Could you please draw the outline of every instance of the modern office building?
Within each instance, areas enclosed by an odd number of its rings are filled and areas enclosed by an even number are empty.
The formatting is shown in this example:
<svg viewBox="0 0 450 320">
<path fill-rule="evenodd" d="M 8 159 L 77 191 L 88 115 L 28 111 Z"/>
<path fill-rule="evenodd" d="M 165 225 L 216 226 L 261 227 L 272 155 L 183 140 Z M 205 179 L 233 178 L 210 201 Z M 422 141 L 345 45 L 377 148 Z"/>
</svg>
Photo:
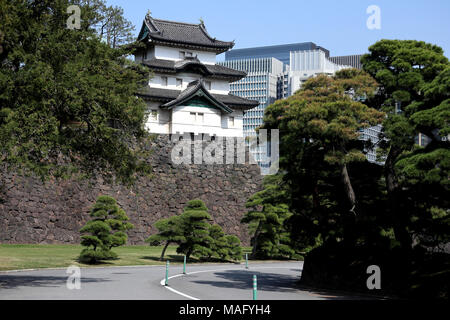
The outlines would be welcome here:
<svg viewBox="0 0 450 320">
<path fill-rule="evenodd" d="M 379 164 L 383 164 L 384 162 L 383 160 L 377 161 L 377 152 L 378 144 L 380 140 L 379 136 L 382 130 L 382 126 L 381 125 L 377 125 L 377 126 L 366 128 L 361 130 L 361 133 L 360 140 L 367 141 L 371 141 L 373 145 L 373 148 L 365 150 L 367 159 L 370 162 Z"/>
<path fill-rule="evenodd" d="M 263 58 L 275 58 L 282 62 L 286 67 L 290 62 L 290 52 L 295 51 L 314 50 L 318 49 L 324 52 L 327 57 L 329 56 L 329 51 L 322 47 L 318 46 L 312 42 L 306 42 L 302 43 L 298 43 L 279 45 L 258 47 L 241 49 L 237 49 L 231 50 L 225 53 L 225 61 L 234 60 L 252 59 Z"/>
<path fill-rule="evenodd" d="M 279 98 L 277 95 L 278 87 L 278 79 L 279 75 L 283 74 L 283 63 L 275 58 L 257 58 L 253 59 L 247 59 L 219 62 L 220 65 L 232 69 L 246 72 L 247 76 L 239 81 L 235 82 L 230 85 L 230 94 L 253 100 L 259 101 L 259 105 L 255 109 L 248 110 L 244 113 L 243 126 L 244 136 L 254 136 L 256 128 L 263 124 L 262 123 L 265 108 Z"/>
<path fill-rule="evenodd" d="M 256 100 L 260 102 L 259 106 L 244 113 L 244 119 L 243 128 L 245 137 L 256 135 L 255 129 L 263 124 L 264 109 L 276 100 L 286 98 L 294 94 L 306 80 L 319 74 L 333 75 L 337 71 L 347 68 L 352 68 L 362 69 L 361 60 L 362 55 L 354 55 L 330 57 L 330 51 L 311 42 L 240 49 L 234 49 L 226 52 L 224 62 L 219 62 L 220 65 L 249 73 L 246 77 L 230 85 L 230 93 L 244 98 Z M 379 137 L 382 127 L 377 126 L 361 130 L 361 140 L 370 140 L 376 146 L 379 141 Z M 376 147 L 371 150 L 366 150 L 368 162 L 379 163 L 376 158 Z M 260 150 L 252 150 L 255 157 L 258 161 Z"/>
<path fill-rule="evenodd" d="M 351 66 L 345 65 L 339 65 L 329 60 L 326 55 L 325 52 L 319 49 L 314 50 L 292 51 L 290 53 L 289 80 L 290 84 L 290 95 L 292 95 L 301 88 L 302 84 L 310 78 L 320 74 L 333 75 L 338 71 L 347 68 L 351 68 Z"/>
<path fill-rule="evenodd" d="M 281 97 L 278 96 L 280 77 L 284 74 L 283 71 L 284 64 L 277 59 L 273 58 L 257 58 L 234 60 L 219 62 L 219 65 L 235 70 L 247 72 L 247 77 L 230 84 L 230 94 L 247 99 L 259 101 L 259 105 L 255 108 L 244 112 L 243 123 L 243 133 L 244 137 L 256 136 L 256 128 L 260 127 L 263 123 L 264 109 Z M 266 154 L 268 146 L 251 147 L 250 149 L 255 160 L 261 165 L 266 162 L 266 158 L 263 158 Z"/>
<path fill-rule="evenodd" d="M 329 57 L 329 60 L 334 63 L 341 65 L 348 65 L 354 68 L 362 70 L 361 58 L 363 55 L 361 54 L 359 55 L 353 55 L 341 56 Z"/>
</svg>

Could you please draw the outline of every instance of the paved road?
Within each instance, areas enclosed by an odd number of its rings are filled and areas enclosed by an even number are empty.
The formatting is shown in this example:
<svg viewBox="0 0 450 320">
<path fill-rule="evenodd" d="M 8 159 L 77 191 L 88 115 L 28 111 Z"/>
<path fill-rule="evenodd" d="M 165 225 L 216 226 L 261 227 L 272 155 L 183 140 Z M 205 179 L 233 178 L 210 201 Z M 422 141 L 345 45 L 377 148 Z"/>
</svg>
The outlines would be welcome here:
<svg viewBox="0 0 450 320">
<path fill-rule="evenodd" d="M 303 262 L 290 262 L 288 263 L 275 263 L 251 264 L 247 271 L 243 265 L 223 264 L 199 265 L 188 266 L 187 275 L 181 275 L 183 266 L 171 266 L 169 276 L 169 288 L 161 285 L 165 272 L 165 266 L 91 268 L 81 269 L 81 290 L 68 290 L 66 284 L 68 276 L 65 270 L 46 270 L 5 273 L 0 272 L 0 300 L 14 299 L 29 300 L 41 299 L 50 300 L 89 300 L 93 299 L 110 300 L 187 300 L 195 299 L 206 300 L 252 300 L 252 275 L 258 275 L 258 300 L 296 300 L 347 299 L 352 297 L 331 295 L 319 292 L 300 290 L 296 287 L 296 281 L 300 278 Z"/>
</svg>

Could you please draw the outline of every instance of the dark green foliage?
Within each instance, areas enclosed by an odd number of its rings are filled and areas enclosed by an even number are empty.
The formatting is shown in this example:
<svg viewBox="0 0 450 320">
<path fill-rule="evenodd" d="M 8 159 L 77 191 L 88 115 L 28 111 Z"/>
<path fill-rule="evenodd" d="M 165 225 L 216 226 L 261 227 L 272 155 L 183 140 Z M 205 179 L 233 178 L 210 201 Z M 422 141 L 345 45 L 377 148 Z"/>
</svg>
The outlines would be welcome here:
<svg viewBox="0 0 450 320">
<path fill-rule="evenodd" d="M 411 267 L 411 272 L 406 273 L 404 268 L 405 252 L 399 246 L 389 249 L 386 239 L 378 241 L 375 245 L 369 245 L 362 243 L 351 248 L 345 247 L 342 243 L 328 242 L 310 252 L 307 257 L 302 273 L 302 284 L 329 289 L 349 290 L 364 293 L 375 293 L 367 290 L 366 283 L 368 276 L 366 272 L 368 266 L 373 265 L 379 266 L 381 271 L 381 290 L 376 290 L 375 294 L 382 296 L 388 296 L 431 301 L 437 299 L 448 300 L 450 289 L 450 261 L 446 253 L 431 253 L 418 246 L 411 251 L 414 262 Z"/>
<path fill-rule="evenodd" d="M 158 245 L 162 242 L 166 242 L 160 259 L 163 260 L 165 252 L 169 244 L 173 243 L 178 244 L 177 252 L 185 255 L 188 259 L 192 256 L 205 260 L 212 259 L 216 259 L 226 261 L 233 261 L 240 260 L 242 256 L 242 249 L 240 246 L 240 241 L 236 236 L 230 235 L 225 235 L 221 227 L 217 225 L 211 225 L 209 222 L 211 218 L 205 205 L 201 200 L 190 200 L 185 208 L 183 214 L 160 220 L 156 222 L 155 226 L 158 230 L 157 234 L 151 236 L 146 240 L 152 245 Z"/>
<path fill-rule="evenodd" d="M 440 47 L 418 41 L 381 40 L 369 48 L 370 53 L 363 58 L 364 69 L 376 80 L 378 85 L 363 72 L 352 70 L 339 72 L 333 77 L 318 77 L 311 79 L 292 97 L 277 102 L 266 109 L 264 129 L 280 129 L 280 168 L 283 173 L 282 187 L 288 195 L 286 203 L 292 215 L 284 225 L 290 237 L 290 248 L 307 254 L 301 281 L 310 285 L 346 289 L 358 289 L 366 292 L 366 268 L 372 264 L 381 266 L 383 292 L 402 296 L 448 298 L 448 286 L 438 284 L 448 282 L 449 254 L 444 252 L 444 246 L 450 242 L 449 179 L 450 153 L 448 137 L 450 130 L 448 123 L 450 112 L 450 76 L 449 63 Z M 383 127 L 379 151 L 386 161 L 384 166 L 368 163 L 364 158 L 364 149 L 372 146 L 359 140 L 359 130 L 382 122 Z M 423 148 L 414 144 L 419 133 L 427 136 L 430 142 Z M 261 211 L 248 214 L 248 221 L 262 221 Z M 273 206 L 278 202 L 270 201 Z"/>
<path fill-rule="evenodd" d="M 390 201 L 388 211 L 392 217 L 392 222 L 396 236 L 404 250 L 412 250 L 413 238 L 420 244 L 436 249 L 448 242 L 450 229 L 449 206 L 449 140 L 445 139 L 450 132 L 450 63 L 440 47 L 419 41 L 382 40 L 370 47 L 370 53 L 363 58 L 364 68 L 378 80 L 381 86 L 377 95 L 369 102 L 385 110 L 388 116 L 383 124 L 384 128 L 383 134 L 387 138 L 382 147 L 387 156 L 385 169 L 386 187 Z M 414 140 L 420 133 L 426 136 L 431 141 L 424 147 L 414 146 Z"/>
<path fill-rule="evenodd" d="M 240 239 L 233 235 L 225 235 L 221 227 L 217 225 L 211 225 L 209 229 L 209 234 L 212 239 L 210 247 L 211 247 L 212 257 L 224 261 L 237 261 L 241 260 L 242 256 L 242 249 L 240 245 Z"/>
<path fill-rule="evenodd" d="M 240 261 L 242 258 L 242 250 L 241 243 L 238 237 L 234 235 L 227 235 L 225 236 L 226 242 L 226 246 L 228 250 L 227 256 L 226 256 L 225 260 Z"/>
<path fill-rule="evenodd" d="M 253 245 L 252 256 L 256 258 L 291 258 L 295 251 L 290 246 L 290 238 L 289 233 L 286 229 L 285 222 L 292 216 L 286 203 L 287 197 L 286 192 L 283 188 L 281 175 L 276 176 L 269 176 L 264 179 L 264 189 L 250 197 L 247 202 L 246 207 L 254 209 L 245 214 L 240 222 L 248 224 L 252 235 L 252 243 Z"/>
<path fill-rule="evenodd" d="M 161 242 L 165 242 L 165 246 L 160 257 L 161 262 L 164 258 L 165 253 L 169 244 L 174 243 L 179 244 L 185 240 L 183 232 L 182 220 L 180 216 L 173 216 L 166 219 L 162 219 L 156 222 L 154 226 L 158 229 L 158 233 L 151 236 L 146 240 L 148 242 L 152 245 L 160 245 Z"/>
<path fill-rule="evenodd" d="M 179 247 L 178 247 L 176 252 L 185 254 L 188 258 L 192 255 L 199 257 L 206 256 L 211 256 L 212 252 L 210 248 L 212 240 L 209 234 L 209 221 L 211 218 L 204 203 L 200 200 L 190 200 L 184 210 L 183 214 L 181 215 L 183 230 L 184 241 L 180 243 Z"/>
<path fill-rule="evenodd" d="M 81 30 L 68 30 L 65 23 L 69 17 L 65 10 L 71 4 L 68 0 L 42 1 L 7 1 L 0 2 L 0 31 L 3 36 L 2 49 L 0 56 L 0 152 L 2 156 L 0 162 L 27 172 L 32 172 L 43 178 L 53 175 L 64 178 L 80 171 L 89 175 L 100 174 L 107 178 L 113 177 L 112 172 L 123 182 L 129 183 L 134 180 L 136 173 L 149 173 L 149 166 L 141 160 L 145 150 L 139 147 L 145 134 L 143 126 L 145 114 L 145 103 L 135 95 L 138 89 L 148 81 L 148 71 L 127 59 L 131 49 L 124 47 L 114 49 L 101 41 L 94 25 L 100 9 L 93 1 L 81 1 Z"/>
<path fill-rule="evenodd" d="M 330 239 L 345 240 L 350 243 L 357 241 L 354 230 L 355 219 L 362 219 L 364 214 L 361 207 L 359 192 L 354 186 L 352 166 L 366 161 L 363 150 L 366 146 L 359 139 L 361 129 L 380 123 L 385 114 L 363 104 L 364 99 L 373 96 L 376 91 L 376 82 L 366 73 L 353 69 L 338 71 L 334 77 L 318 76 L 307 81 L 295 95 L 284 100 L 280 100 L 266 109 L 263 128 L 280 130 L 280 167 L 284 173 L 280 184 L 288 200 L 275 202 L 269 198 L 267 202 L 272 205 L 287 204 L 292 215 L 286 222 L 285 226 L 290 235 L 291 243 L 286 243 L 290 248 L 303 252 L 315 247 Z"/>
<path fill-rule="evenodd" d="M 132 229 L 133 225 L 128 222 L 129 219 L 123 209 L 118 207 L 114 198 L 107 196 L 99 196 L 90 213 L 92 220 L 88 221 L 84 227 L 79 230 L 83 234 L 81 237 L 81 245 L 88 247 L 81 252 L 79 260 L 86 263 L 97 263 L 103 260 L 110 260 L 118 257 L 111 249 L 126 244 L 127 238 L 126 231 Z"/>
<path fill-rule="evenodd" d="M 81 263 L 90 264 L 95 264 L 101 261 L 112 260 L 116 259 L 118 258 L 117 254 L 110 250 L 96 249 L 98 250 L 90 249 L 83 249 L 80 255 L 79 260 Z"/>
</svg>

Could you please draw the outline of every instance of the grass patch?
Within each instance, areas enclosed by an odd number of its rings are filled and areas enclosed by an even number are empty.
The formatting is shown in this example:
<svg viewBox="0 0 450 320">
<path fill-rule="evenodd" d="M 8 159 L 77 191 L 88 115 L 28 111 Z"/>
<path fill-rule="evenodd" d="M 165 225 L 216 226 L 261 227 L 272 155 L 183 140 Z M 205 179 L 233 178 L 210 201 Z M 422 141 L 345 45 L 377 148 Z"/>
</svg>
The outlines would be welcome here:
<svg viewBox="0 0 450 320">
<path fill-rule="evenodd" d="M 76 265 L 82 267 L 92 267 L 92 265 L 83 264 L 77 261 L 79 255 L 83 248 L 81 245 L 18 245 L 0 244 L 0 271 L 25 269 L 56 268 L 64 268 L 72 265 Z M 112 249 L 118 254 L 119 259 L 106 262 L 99 266 L 120 266 L 143 265 L 163 265 L 166 261 L 158 261 L 163 248 L 162 246 L 153 247 L 146 245 L 140 246 L 125 246 Z M 183 264 L 183 256 L 176 253 L 177 246 L 169 246 L 166 252 L 165 259 L 168 259 L 171 263 L 178 264 Z M 195 259 L 191 259 L 190 263 L 200 263 Z M 251 248 L 244 248 L 244 252 L 251 251 Z"/>
<path fill-rule="evenodd" d="M 0 247 L 0 271 L 23 269 L 50 268 L 62 268 L 74 265 L 84 267 L 92 266 L 80 263 L 77 260 L 80 253 L 83 248 L 81 245 L 12 245 L 2 244 Z M 113 249 L 119 256 L 119 259 L 104 263 L 103 266 L 117 266 L 140 265 L 160 265 L 165 263 L 158 260 L 162 251 L 162 247 L 153 247 L 145 246 L 126 246 Z M 166 252 L 166 256 L 176 264 L 176 246 L 169 246 Z"/>
</svg>

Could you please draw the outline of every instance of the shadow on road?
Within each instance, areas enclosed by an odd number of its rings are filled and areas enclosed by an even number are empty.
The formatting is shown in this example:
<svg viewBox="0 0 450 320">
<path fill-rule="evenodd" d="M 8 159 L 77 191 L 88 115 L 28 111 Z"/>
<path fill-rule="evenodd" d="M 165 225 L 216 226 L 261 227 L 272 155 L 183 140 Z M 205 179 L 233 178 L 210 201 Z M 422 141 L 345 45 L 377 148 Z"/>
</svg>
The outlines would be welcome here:
<svg viewBox="0 0 450 320">
<path fill-rule="evenodd" d="M 218 288 L 224 288 L 248 290 L 252 290 L 252 276 L 256 274 L 258 281 L 258 290 L 261 291 L 288 293 L 293 293 L 301 291 L 313 297 L 329 300 L 370 300 L 374 299 L 373 297 L 361 296 L 357 294 L 332 292 L 324 290 L 303 287 L 298 284 L 301 276 L 301 269 L 292 269 L 289 271 L 295 271 L 296 273 L 291 275 L 272 273 L 260 272 L 249 270 L 232 270 L 213 273 L 218 278 L 223 279 L 223 281 L 213 280 L 196 280 L 192 279 L 191 282 L 203 285 L 209 285 Z"/>
<path fill-rule="evenodd" d="M 220 272 L 215 272 L 214 275 L 219 278 L 224 279 L 224 281 L 219 281 L 197 280 L 191 282 L 222 288 L 229 288 L 251 290 L 252 286 L 252 276 L 256 275 L 258 279 L 258 290 L 265 291 L 290 292 L 296 291 L 296 283 L 300 278 L 300 269 L 295 269 L 298 271 L 298 275 L 286 275 L 280 274 L 241 270 L 232 270 Z"/>
<path fill-rule="evenodd" d="M 68 276 L 41 276 L 19 275 L 0 275 L 0 289 L 13 289 L 19 287 L 56 287 L 65 286 L 68 278 Z M 81 280 L 82 283 L 88 283 L 101 282 L 112 281 L 107 279 L 93 278 L 88 278 L 82 277 Z"/>
</svg>

